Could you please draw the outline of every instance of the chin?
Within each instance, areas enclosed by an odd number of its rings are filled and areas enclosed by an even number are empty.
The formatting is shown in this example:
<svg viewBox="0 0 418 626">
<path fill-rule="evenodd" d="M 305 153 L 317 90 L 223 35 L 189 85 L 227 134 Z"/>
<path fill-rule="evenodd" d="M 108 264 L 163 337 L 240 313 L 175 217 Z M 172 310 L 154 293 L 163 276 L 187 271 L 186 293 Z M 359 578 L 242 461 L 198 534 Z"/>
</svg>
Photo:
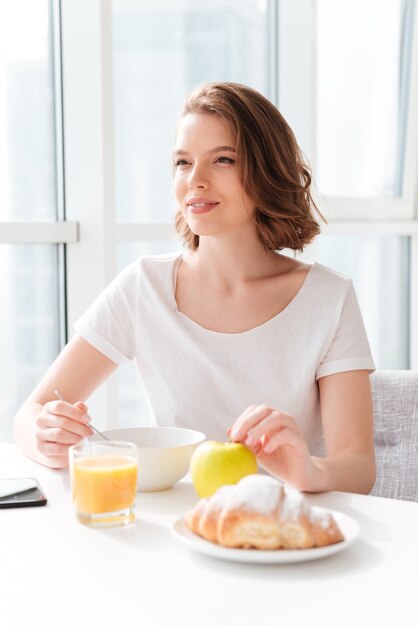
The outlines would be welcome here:
<svg viewBox="0 0 418 626">
<path fill-rule="evenodd" d="M 200 224 L 192 223 L 188 222 L 188 225 L 193 234 L 199 236 L 212 236 L 222 234 L 224 231 L 218 227 L 212 224 Z"/>
</svg>

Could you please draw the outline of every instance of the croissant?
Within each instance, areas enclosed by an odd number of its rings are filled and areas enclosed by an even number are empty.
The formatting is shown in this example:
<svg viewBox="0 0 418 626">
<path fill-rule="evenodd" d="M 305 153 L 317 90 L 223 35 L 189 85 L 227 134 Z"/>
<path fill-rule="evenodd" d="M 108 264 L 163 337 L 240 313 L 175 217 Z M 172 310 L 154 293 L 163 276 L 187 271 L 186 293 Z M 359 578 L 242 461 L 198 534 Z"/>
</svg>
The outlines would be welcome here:
<svg viewBox="0 0 418 626">
<path fill-rule="evenodd" d="M 332 515 L 319 507 L 309 506 L 304 496 L 298 491 L 269 476 L 256 474 L 247 476 L 235 485 L 230 485 L 219 488 L 212 496 L 201 499 L 192 510 L 187 513 L 184 520 L 190 530 L 205 539 L 223 546 L 233 548 L 252 548 L 265 550 L 310 548 L 328 545 L 342 541 L 344 537 Z"/>
</svg>

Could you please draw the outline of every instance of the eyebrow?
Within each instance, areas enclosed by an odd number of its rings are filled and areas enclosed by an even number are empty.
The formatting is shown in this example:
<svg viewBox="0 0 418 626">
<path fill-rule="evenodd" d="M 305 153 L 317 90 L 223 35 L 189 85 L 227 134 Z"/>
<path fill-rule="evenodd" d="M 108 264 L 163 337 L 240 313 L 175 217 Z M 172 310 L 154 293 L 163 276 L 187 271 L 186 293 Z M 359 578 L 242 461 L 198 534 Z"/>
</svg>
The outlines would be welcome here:
<svg viewBox="0 0 418 626">
<path fill-rule="evenodd" d="M 236 149 L 234 147 L 228 146 L 218 146 L 208 151 L 209 154 L 224 151 L 236 153 Z M 183 155 L 188 154 L 188 152 L 182 149 L 174 151 L 174 155 Z"/>
</svg>

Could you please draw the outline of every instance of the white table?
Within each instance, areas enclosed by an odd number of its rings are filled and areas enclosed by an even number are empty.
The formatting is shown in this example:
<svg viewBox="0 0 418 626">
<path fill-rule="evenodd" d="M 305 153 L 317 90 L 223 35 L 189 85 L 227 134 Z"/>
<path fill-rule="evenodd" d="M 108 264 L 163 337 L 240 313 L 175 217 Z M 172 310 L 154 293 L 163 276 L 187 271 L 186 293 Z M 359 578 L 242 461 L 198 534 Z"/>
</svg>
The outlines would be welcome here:
<svg viewBox="0 0 418 626">
<path fill-rule="evenodd" d="M 0 444 L 0 477 L 37 477 L 46 494 L 49 503 L 44 507 L 0 510 L 0 624 L 6 626 L 17 624 L 72 624 L 102 626 L 121 624 L 143 626 L 269 626 L 275 624 L 286 626 L 307 624 L 320 625 L 394 626 L 398 623 L 418 624 L 418 503 L 407 502 L 336 492 L 308 497 L 314 503 L 344 512 L 357 520 L 361 527 L 361 537 L 346 550 L 324 559 L 304 563 L 275 565 L 257 565 L 228 562 L 195 553 L 171 536 L 170 527 L 197 499 L 189 480 L 182 481 L 166 492 L 138 495 L 137 522 L 129 527 L 106 529 L 91 529 L 79 523 L 74 515 L 67 470 L 49 470 L 25 458 L 10 444 Z"/>
</svg>

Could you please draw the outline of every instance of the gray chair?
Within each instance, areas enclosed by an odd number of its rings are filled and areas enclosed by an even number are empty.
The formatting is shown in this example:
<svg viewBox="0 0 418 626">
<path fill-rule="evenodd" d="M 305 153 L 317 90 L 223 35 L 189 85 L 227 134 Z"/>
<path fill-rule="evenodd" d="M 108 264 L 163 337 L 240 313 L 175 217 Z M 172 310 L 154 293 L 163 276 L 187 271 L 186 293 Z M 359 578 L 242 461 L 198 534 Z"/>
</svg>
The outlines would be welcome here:
<svg viewBox="0 0 418 626">
<path fill-rule="evenodd" d="M 371 495 L 414 501 L 418 501 L 418 370 L 378 370 L 371 376 L 371 380 L 374 403 L 376 459 L 377 467 L 377 479 Z"/>
</svg>

